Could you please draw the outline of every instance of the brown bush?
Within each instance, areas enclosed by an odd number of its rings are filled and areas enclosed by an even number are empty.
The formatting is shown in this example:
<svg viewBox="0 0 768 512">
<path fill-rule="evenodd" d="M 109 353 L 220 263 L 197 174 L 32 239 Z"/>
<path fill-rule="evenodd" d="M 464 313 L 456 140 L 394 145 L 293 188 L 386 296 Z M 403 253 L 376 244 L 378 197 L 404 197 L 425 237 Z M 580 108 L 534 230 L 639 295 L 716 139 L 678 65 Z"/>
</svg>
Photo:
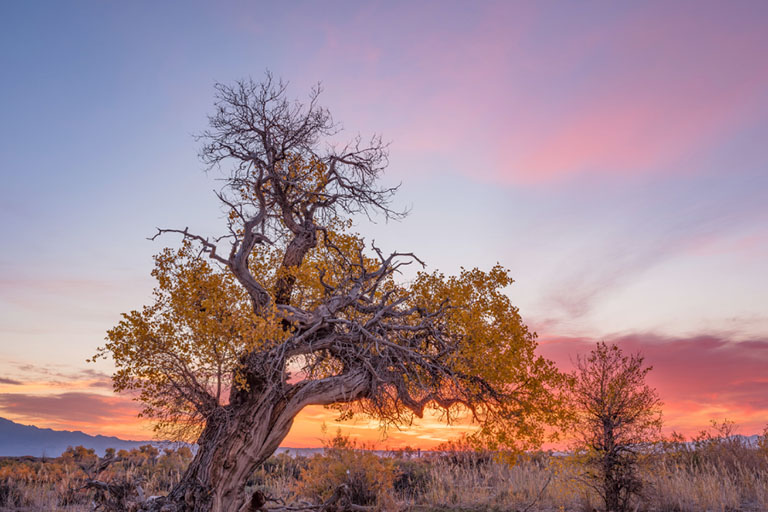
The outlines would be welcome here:
<svg viewBox="0 0 768 512">
<path fill-rule="evenodd" d="M 346 486 L 344 494 L 351 504 L 376 507 L 383 510 L 390 510 L 394 507 L 393 490 L 396 475 L 394 461 L 388 458 L 382 458 L 369 451 L 363 449 L 354 442 L 338 433 L 327 445 L 323 455 L 316 455 L 309 460 L 306 468 L 301 471 L 300 478 L 294 489 L 297 495 L 307 498 L 316 503 L 326 503 L 342 486 Z"/>
</svg>

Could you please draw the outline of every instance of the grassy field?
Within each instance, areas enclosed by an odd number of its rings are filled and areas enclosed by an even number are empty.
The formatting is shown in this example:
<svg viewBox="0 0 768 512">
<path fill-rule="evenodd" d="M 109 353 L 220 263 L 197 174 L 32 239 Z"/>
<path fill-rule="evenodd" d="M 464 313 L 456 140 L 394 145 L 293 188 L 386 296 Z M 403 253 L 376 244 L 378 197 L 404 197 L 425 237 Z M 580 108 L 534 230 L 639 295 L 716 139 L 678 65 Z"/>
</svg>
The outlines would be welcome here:
<svg viewBox="0 0 768 512">
<path fill-rule="evenodd" d="M 249 490 L 263 492 L 269 499 L 266 509 L 324 504 L 343 483 L 352 502 L 370 510 L 459 511 L 589 511 L 601 509 L 600 499 L 583 476 L 584 469 L 575 457 L 538 453 L 519 456 L 512 464 L 494 454 L 459 450 L 419 456 L 411 451 L 394 452 L 387 458 L 357 447 L 344 438 L 336 438 L 321 455 L 310 457 L 292 457 L 286 453 L 270 458 L 250 479 Z M 661 444 L 639 460 L 644 489 L 632 506 L 639 511 L 749 511 L 768 510 L 768 452 L 764 443 L 753 447 L 739 438 L 709 436 L 685 443 L 680 440 Z M 82 488 L 99 459 L 87 450 L 76 448 L 55 459 L 9 458 L 0 460 L 0 510 L 92 511 L 98 492 Z M 99 478 L 129 488 L 139 484 L 146 496 L 164 494 L 177 482 L 191 456 L 188 450 L 159 452 L 150 447 L 115 454 L 120 458 Z"/>
</svg>

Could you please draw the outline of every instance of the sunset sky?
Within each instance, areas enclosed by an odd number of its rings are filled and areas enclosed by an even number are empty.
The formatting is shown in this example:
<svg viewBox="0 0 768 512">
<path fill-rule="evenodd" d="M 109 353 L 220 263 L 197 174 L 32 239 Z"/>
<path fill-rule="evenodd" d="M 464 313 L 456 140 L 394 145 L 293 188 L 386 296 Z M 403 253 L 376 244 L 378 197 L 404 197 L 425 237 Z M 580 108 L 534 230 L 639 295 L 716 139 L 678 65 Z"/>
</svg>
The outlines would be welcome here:
<svg viewBox="0 0 768 512">
<path fill-rule="evenodd" d="M 177 239 L 147 240 L 157 225 L 216 233 L 223 222 L 214 194 L 215 175 L 204 174 L 193 135 L 203 130 L 212 107 L 214 83 L 261 77 L 266 69 L 290 82 L 290 95 L 304 100 L 314 82 L 323 83 L 322 101 L 350 135 L 379 133 L 392 144 L 386 183 L 403 183 L 396 204 L 413 210 L 403 222 L 357 223 L 356 230 L 385 249 L 415 251 L 431 268 L 453 273 L 461 267 L 505 265 L 517 281 L 507 292 L 539 339 L 540 352 L 568 371 L 572 360 L 601 340 L 644 354 L 654 369 L 648 377 L 664 401 L 665 430 L 692 434 L 713 419 L 735 421 L 745 435 L 759 432 L 768 422 L 768 11 L 768 2 L 271 2 L 50 2 L 1 2 L 0 7 L 0 241 L 0 416 L 26 424 L 144 439 L 152 436 L 129 398 L 111 394 L 109 363 L 85 363 L 123 313 L 150 301 L 152 255 Z M 381 441 L 379 431 L 362 422 L 344 429 L 364 440 L 428 447 L 458 434 L 430 419 Z M 335 429 L 334 414 L 315 407 L 300 416 L 285 446 L 318 446 L 323 422 Z"/>
</svg>

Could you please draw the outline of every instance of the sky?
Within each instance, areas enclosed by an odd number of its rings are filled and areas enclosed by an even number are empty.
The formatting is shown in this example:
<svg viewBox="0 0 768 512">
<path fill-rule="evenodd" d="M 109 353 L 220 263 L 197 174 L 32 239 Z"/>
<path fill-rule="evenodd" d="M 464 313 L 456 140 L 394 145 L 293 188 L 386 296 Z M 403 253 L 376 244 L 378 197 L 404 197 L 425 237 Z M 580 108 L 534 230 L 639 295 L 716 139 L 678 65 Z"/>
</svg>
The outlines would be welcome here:
<svg viewBox="0 0 768 512">
<path fill-rule="evenodd" d="M 22 423 L 144 440 L 152 436 L 147 424 L 136 419 L 137 404 L 111 392 L 109 363 L 86 363 L 122 314 L 150 301 L 152 255 L 175 240 L 147 241 L 159 225 L 215 233 L 223 221 L 214 196 L 215 176 L 204 172 L 194 135 L 205 129 L 216 84 L 271 72 L 289 82 L 289 95 L 304 100 L 313 84 L 322 82 L 322 100 L 350 137 L 377 133 L 392 144 L 385 184 L 402 184 L 395 204 L 412 212 L 403 222 L 358 222 L 356 230 L 385 249 L 414 251 L 432 268 L 455 274 L 462 267 L 505 265 L 517 282 L 507 291 L 540 341 L 539 352 L 568 372 L 574 359 L 602 340 L 643 355 L 654 368 L 647 379 L 664 401 L 665 430 L 693 434 L 713 420 L 734 420 L 745 435 L 759 432 L 768 422 L 768 99 L 768 2 L 595 2 L 79 2 L 2 2 L 0 13 L 0 416 Z M 369 423 L 342 424 L 345 432 L 368 442 L 429 447 L 459 434 L 429 417 L 415 426 L 383 435 Z M 337 428 L 332 412 L 311 407 L 298 418 L 285 446 L 319 446 L 322 425 Z"/>
</svg>

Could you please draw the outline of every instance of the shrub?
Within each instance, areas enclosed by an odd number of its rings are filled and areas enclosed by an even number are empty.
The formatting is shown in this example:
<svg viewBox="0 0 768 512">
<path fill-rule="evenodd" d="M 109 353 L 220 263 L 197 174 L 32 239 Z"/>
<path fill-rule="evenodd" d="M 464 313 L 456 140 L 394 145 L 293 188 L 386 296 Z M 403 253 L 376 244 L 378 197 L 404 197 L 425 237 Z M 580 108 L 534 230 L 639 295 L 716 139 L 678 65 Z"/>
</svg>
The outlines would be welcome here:
<svg viewBox="0 0 768 512">
<path fill-rule="evenodd" d="M 18 507 L 24 507 L 30 505 L 29 501 L 18 482 L 11 478 L 0 479 L 0 508 L 7 507 L 12 509 Z"/>
<path fill-rule="evenodd" d="M 428 463 L 421 460 L 396 459 L 394 462 L 396 474 L 393 484 L 393 490 L 400 496 L 406 498 L 413 499 L 425 492 L 430 482 L 430 475 Z"/>
<path fill-rule="evenodd" d="M 339 433 L 326 445 L 324 454 L 310 458 L 306 468 L 301 470 L 301 478 L 295 488 L 296 494 L 318 503 L 328 502 L 341 487 L 346 485 L 344 496 L 352 505 L 375 506 L 381 509 L 391 509 L 393 505 L 392 491 L 396 474 L 393 460 L 379 457 L 373 453 L 358 447 L 356 443 Z"/>
</svg>

